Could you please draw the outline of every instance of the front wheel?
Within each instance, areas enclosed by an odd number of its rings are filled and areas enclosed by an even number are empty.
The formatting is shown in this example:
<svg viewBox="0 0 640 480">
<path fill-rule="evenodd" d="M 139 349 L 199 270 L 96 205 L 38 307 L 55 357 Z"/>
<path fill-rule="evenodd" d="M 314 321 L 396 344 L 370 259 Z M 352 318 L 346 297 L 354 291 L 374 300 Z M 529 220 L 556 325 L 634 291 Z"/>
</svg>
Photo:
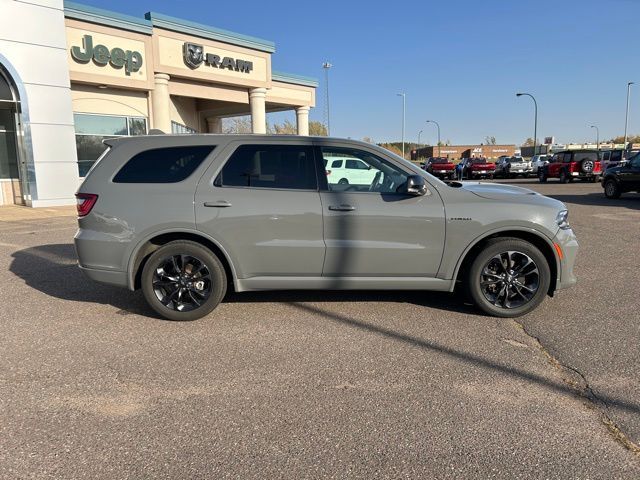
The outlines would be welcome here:
<svg viewBox="0 0 640 480">
<path fill-rule="evenodd" d="M 559 175 L 559 179 L 560 183 L 565 184 L 569 182 L 569 176 L 566 170 L 561 170 Z"/>
<path fill-rule="evenodd" d="M 496 238 L 487 242 L 484 248 L 477 256 L 470 268 L 467 279 L 467 288 L 476 306 L 489 315 L 500 317 L 517 317 L 528 313 L 537 307 L 543 300 L 548 291 L 551 278 L 549 266 L 545 257 L 536 246 L 526 241 L 515 238 Z"/>
<path fill-rule="evenodd" d="M 201 244 L 192 241 L 178 240 L 163 245 L 149 257 L 144 266 L 141 279 L 143 294 L 148 304 L 161 316 L 170 320 L 193 320 L 203 317 L 216 308 L 226 293 L 227 280 L 224 268 L 215 254 Z"/>
<path fill-rule="evenodd" d="M 545 171 L 543 170 L 538 170 L 538 179 L 540 183 L 546 183 L 547 181 L 547 175 Z"/>
<path fill-rule="evenodd" d="M 620 197 L 622 192 L 616 181 L 612 179 L 607 179 L 604 184 L 604 192 L 606 197 L 612 199 L 616 199 Z"/>
</svg>

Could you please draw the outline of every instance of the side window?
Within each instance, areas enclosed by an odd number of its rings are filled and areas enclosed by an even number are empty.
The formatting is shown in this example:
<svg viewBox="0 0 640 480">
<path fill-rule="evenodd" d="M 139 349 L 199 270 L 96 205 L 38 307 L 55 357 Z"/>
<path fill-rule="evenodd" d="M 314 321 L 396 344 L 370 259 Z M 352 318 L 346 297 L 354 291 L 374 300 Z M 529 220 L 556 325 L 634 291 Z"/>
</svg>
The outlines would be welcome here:
<svg viewBox="0 0 640 480">
<path fill-rule="evenodd" d="M 611 161 L 619 162 L 622 158 L 622 151 L 616 150 L 618 151 L 614 151 L 610 152 L 611 157 Z"/>
<path fill-rule="evenodd" d="M 113 179 L 113 183 L 175 183 L 187 179 L 213 150 L 215 146 L 184 146 L 182 147 L 172 147 L 149 150 L 136 154 L 120 169 Z"/>
<path fill-rule="evenodd" d="M 640 154 L 636 154 L 636 155 L 632 157 L 629 161 L 629 164 L 631 168 L 636 169 L 640 169 Z"/>
<path fill-rule="evenodd" d="M 336 160 L 332 162 L 331 168 L 341 168 L 342 166 L 342 160 Z"/>
<path fill-rule="evenodd" d="M 572 159 L 572 153 L 568 152 L 563 154 L 563 163 L 570 163 Z"/>
<path fill-rule="evenodd" d="M 310 190 L 317 190 L 317 179 L 313 153 L 313 148 L 306 146 L 272 145 L 243 145 L 238 148 L 227 161 L 214 183 L 218 186 L 264 188 Z"/>
<path fill-rule="evenodd" d="M 403 171 L 396 165 L 374 154 L 358 149 L 334 147 L 321 147 L 323 157 L 338 156 L 345 158 L 347 169 L 342 171 L 332 171 L 327 175 L 328 187 L 329 191 L 371 192 L 386 193 L 395 193 L 407 180 L 408 174 Z M 349 169 L 350 164 L 356 167 Z"/>
</svg>

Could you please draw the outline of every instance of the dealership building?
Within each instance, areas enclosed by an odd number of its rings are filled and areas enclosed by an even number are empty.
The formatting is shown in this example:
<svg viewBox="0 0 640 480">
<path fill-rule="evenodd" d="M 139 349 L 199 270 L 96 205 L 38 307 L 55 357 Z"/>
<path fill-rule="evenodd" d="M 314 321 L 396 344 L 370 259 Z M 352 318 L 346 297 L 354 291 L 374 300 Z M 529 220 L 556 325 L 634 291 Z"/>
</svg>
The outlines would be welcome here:
<svg viewBox="0 0 640 480">
<path fill-rule="evenodd" d="M 452 160 L 457 159 L 478 157 L 495 158 L 502 156 L 513 156 L 516 152 L 516 145 L 443 145 L 441 146 L 428 146 L 411 151 L 411 159 L 416 160 L 434 157 L 444 157 Z"/>
<path fill-rule="evenodd" d="M 273 42 L 151 12 L 139 18 L 60 0 L 7 0 L 2 2 L 0 21 L 0 204 L 21 204 L 35 207 L 73 204 L 75 192 L 82 178 L 104 149 L 102 139 L 114 137 L 145 134 L 152 128 L 175 133 L 221 133 L 223 118 L 250 114 L 253 133 L 266 133 L 266 113 L 291 110 L 296 112 L 298 134 L 308 135 L 309 110 L 315 105 L 316 79 L 274 71 L 271 62 L 275 47 Z"/>
</svg>

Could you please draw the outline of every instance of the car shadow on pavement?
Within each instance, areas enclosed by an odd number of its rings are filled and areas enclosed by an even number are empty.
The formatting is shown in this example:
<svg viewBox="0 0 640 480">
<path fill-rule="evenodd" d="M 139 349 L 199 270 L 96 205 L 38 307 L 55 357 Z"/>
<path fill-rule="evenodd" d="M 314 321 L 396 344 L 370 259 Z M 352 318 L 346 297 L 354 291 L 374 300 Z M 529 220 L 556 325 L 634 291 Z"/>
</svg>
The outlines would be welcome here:
<svg viewBox="0 0 640 480">
<path fill-rule="evenodd" d="M 97 283 L 88 279 L 77 266 L 77 257 L 73 244 L 52 244 L 28 248 L 14 252 L 9 270 L 20 278 L 24 280 L 27 285 L 49 296 L 65 300 L 103 304 L 109 304 L 120 309 L 120 314 L 136 314 L 159 318 L 147 305 L 142 296 L 137 293 L 121 288 Z"/>
<path fill-rule="evenodd" d="M 387 291 L 327 290 L 293 290 L 291 291 L 262 291 L 235 293 L 230 291 L 222 302 L 229 303 L 260 303 L 264 302 L 293 303 L 303 302 L 308 303 L 337 303 L 346 302 L 350 303 L 367 302 L 383 302 L 408 303 L 423 307 L 453 312 L 486 316 L 480 311 L 474 308 L 472 304 L 465 300 L 461 294 L 455 293 L 424 291 Z"/>
<path fill-rule="evenodd" d="M 549 194 L 548 196 L 563 202 L 564 203 L 570 203 L 582 205 L 612 207 L 622 207 L 630 209 L 640 210 L 640 195 L 631 193 L 623 194 L 622 198 L 614 199 L 610 199 L 605 197 L 604 193 L 593 193 L 583 194 Z"/>
<path fill-rule="evenodd" d="M 465 363 L 471 363 L 487 370 L 493 370 L 517 379 L 522 379 L 537 384 L 550 391 L 565 396 L 585 398 L 606 408 L 615 408 L 632 413 L 640 413 L 640 404 L 600 394 L 596 398 L 591 392 L 587 393 L 563 381 L 555 381 L 525 370 L 496 362 L 475 354 L 448 347 L 435 341 L 395 331 L 378 324 L 367 322 L 334 312 L 330 312 L 319 307 L 293 301 L 292 305 L 299 310 L 317 315 L 336 323 L 361 330 L 371 334 L 382 336 L 392 341 L 402 343 L 446 356 Z"/>
</svg>

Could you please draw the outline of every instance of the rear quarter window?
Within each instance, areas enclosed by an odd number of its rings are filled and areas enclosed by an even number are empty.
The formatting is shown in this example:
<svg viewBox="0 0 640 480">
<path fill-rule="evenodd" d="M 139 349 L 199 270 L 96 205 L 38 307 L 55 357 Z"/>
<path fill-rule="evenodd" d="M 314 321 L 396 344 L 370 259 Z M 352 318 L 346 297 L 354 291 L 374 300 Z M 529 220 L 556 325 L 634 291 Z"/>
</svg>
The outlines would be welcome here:
<svg viewBox="0 0 640 480">
<path fill-rule="evenodd" d="M 132 157 L 118 172 L 113 179 L 113 183 L 176 183 L 184 180 L 190 176 L 213 150 L 215 146 L 183 146 L 181 147 L 171 147 L 154 149 L 141 152 Z"/>
</svg>

